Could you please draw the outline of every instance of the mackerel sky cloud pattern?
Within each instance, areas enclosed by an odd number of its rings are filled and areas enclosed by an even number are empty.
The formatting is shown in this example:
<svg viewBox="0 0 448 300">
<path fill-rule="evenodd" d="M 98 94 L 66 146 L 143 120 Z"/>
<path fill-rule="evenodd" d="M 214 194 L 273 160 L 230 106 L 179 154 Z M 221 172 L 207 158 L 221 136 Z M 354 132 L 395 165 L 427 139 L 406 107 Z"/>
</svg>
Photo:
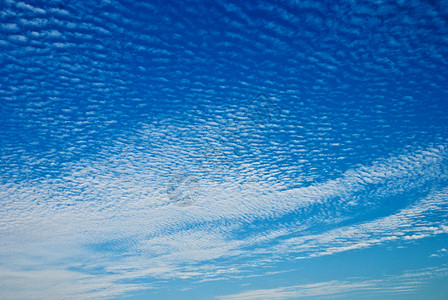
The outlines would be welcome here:
<svg viewBox="0 0 448 300">
<path fill-rule="evenodd" d="M 0 1 L 0 299 L 272 299 L 445 299 L 447 294 L 448 202 L 448 3 L 444 1 L 182 1 Z"/>
</svg>

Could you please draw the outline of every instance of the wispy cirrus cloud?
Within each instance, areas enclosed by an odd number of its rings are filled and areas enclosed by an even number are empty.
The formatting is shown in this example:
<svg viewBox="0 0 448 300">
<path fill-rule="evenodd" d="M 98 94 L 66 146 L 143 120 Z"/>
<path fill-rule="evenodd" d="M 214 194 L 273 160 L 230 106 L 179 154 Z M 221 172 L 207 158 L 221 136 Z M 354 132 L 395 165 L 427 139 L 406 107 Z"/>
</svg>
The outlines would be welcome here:
<svg viewBox="0 0 448 300">
<path fill-rule="evenodd" d="M 441 170 L 445 164 L 446 155 L 442 147 L 435 147 L 381 161 L 371 166 L 349 171 L 339 179 L 309 187 L 283 191 L 272 191 L 271 187 L 243 182 L 242 189 L 230 184 L 209 184 L 195 205 L 186 208 L 174 206 L 161 185 L 168 177 L 158 178 L 144 166 L 158 163 L 141 159 L 135 150 L 115 156 L 108 156 L 108 163 L 101 161 L 73 167 L 72 175 L 43 182 L 38 186 L 32 182 L 27 186 L 3 185 L 2 193 L 7 202 L 2 205 L 2 234 L 5 242 L 1 258 L 4 263 L 4 273 L 28 279 L 35 284 L 36 278 L 68 293 L 79 284 L 85 288 L 85 295 L 98 295 L 92 292 L 98 285 L 98 293 L 110 296 L 131 290 L 148 287 L 120 282 L 124 279 L 153 278 L 156 282 L 175 278 L 213 280 L 231 278 L 256 266 L 269 264 L 260 254 L 274 254 L 285 259 L 310 258 L 370 247 L 392 241 L 419 239 L 448 232 L 448 224 L 443 223 L 447 212 L 445 200 L 448 193 L 443 189 L 432 191 L 426 197 L 412 201 L 391 215 L 370 220 L 366 219 L 354 225 L 340 226 L 338 217 L 332 221 L 326 218 L 313 217 L 306 221 L 308 207 L 326 212 L 329 216 L 342 214 L 344 218 L 351 218 L 343 212 L 349 208 L 377 202 L 382 203 L 387 194 L 397 194 L 420 187 L 424 184 L 444 179 Z M 238 235 L 250 222 L 274 217 L 279 218 L 290 212 L 301 212 L 305 218 L 288 226 L 270 221 L 271 229 L 242 238 Z M 52 269 L 77 279 L 66 286 L 66 281 L 54 282 L 52 277 L 38 276 L 39 272 L 50 275 Z M 246 266 L 236 263 L 222 267 L 215 261 L 243 256 L 251 263 Z M 315 234 L 309 230 L 319 223 L 332 224 L 329 230 Z M 111 274 L 99 284 L 95 280 L 95 268 Z M 383 183 L 390 183 L 372 195 L 371 188 Z M 354 194 L 358 195 L 356 202 L 351 199 Z M 112 283 L 116 288 L 112 290 L 107 289 Z M 42 257 L 38 262 L 33 257 Z M 333 198 L 339 199 L 336 205 Z M 34 271 L 27 271 L 32 266 Z"/>
<path fill-rule="evenodd" d="M 258 289 L 250 290 L 236 294 L 215 297 L 221 300 L 235 300 L 276 299 L 295 299 L 315 297 L 324 298 L 331 298 L 349 294 L 362 296 L 372 294 L 372 290 L 384 297 L 392 297 L 397 294 L 408 294 L 414 292 L 427 282 L 431 278 L 445 278 L 448 274 L 448 269 L 444 266 L 437 268 L 423 269 L 408 271 L 398 275 L 390 276 L 386 276 L 379 279 L 373 279 L 353 278 L 342 281 L 330 281 L 282 287 L 270 289 Z"/>
</svg>

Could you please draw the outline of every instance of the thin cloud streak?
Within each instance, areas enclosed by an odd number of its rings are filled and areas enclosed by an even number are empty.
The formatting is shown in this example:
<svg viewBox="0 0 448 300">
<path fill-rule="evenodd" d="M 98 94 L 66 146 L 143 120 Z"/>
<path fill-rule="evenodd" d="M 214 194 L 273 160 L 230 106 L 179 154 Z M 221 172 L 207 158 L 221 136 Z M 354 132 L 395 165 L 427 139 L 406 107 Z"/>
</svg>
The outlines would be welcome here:
<svg viewBox="0 0 448 300">
<path fill-rule="evenodd" d="M 352 294 L 363 296 L 370 294 L 374 291 L 385 297 L 392 297 L 396 294 L 410 294 L 418 289 L 427 282 L 429 278 L 446 278 L 448 275 L 448 270 L 445 266 L 439 268 L 415 270 L 398 275 L 384 277 L 381 279 L 361 279 L 357 278 L 340 281 L 336 280 L 316 283 L 299 285 L 269 289 L 263 289 L 251 290 L 237 294 L 221 296 L 216 297 L 216 299 L 223 300 L 254 300 L 271 299 L 275 300 L 286 299 L 296 299 L 314 297 L 334 296 Z"/>
</svg>

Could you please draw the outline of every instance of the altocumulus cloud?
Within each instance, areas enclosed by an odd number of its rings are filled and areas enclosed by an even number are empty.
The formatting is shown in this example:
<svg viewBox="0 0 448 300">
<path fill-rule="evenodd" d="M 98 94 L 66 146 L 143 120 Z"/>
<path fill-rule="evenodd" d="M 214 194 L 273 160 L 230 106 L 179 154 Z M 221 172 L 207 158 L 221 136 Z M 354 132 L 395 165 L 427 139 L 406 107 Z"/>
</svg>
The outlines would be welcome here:
<svg viewBox="0 0 448 300">
<path fill-rule="evenodd" d="M 381 3 L 336 1 L 330 5 L 309 1 L 242 3 L 236 1 L 188 2 L 183 5 L 168 2 L 136 3 L 126 0 L 87 2 L 33 1 L 6 1 L 1 4 L 0 21 L 0 184 L 0 297 L 8 299 L 114 298 L 137 294 L 162 299 L 179 298 L 170 291 L 197 292 L 190 298 L 255 299 L 277 299 L 366 293 L 412 295 L 430 283 L 446 277 L 446 266 L 434 267 L 443 259 L 447 232 L 447 162 L 448 132 L 446 60 L 447 8 L 444 3 L 385 1 Z M 345 255 L 379 263 L 387 270 L 382 277 L 367 269 L 361 278 L 345 274 L 304 279 L 297 269 L 328 271 L 319 264 L 321 258 L 336 261 Z M 363 255 L 379 249 L 414 249 L 406 254 L 421 253 L 402 268 L 388 268 L 393 258 Z M 209 292 L 214 282 L 234 284 L 229 291 Z M 257 282 L 276 277 L 275 286 L 257 288 Z M 184 195 L 195 192 L 193 198 L 177 206 Z M 287 270 L 277 266 L 287 262 Z"/>
</svg>

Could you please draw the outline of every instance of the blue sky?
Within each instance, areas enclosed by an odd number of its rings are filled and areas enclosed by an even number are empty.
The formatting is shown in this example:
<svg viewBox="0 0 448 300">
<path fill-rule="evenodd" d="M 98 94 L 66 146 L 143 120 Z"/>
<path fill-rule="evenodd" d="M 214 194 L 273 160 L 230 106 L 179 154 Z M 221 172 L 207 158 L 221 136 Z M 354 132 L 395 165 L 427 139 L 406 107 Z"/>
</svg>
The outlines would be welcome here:
<svg viewBox="0 0 448 300">
<path fill-rule="evenodd" d="M 448 6 L 446 1 L 141 1 L 0 1 L 0 299 L 445 299 L 448 294 L 448 60 Z"/>
</svg>

